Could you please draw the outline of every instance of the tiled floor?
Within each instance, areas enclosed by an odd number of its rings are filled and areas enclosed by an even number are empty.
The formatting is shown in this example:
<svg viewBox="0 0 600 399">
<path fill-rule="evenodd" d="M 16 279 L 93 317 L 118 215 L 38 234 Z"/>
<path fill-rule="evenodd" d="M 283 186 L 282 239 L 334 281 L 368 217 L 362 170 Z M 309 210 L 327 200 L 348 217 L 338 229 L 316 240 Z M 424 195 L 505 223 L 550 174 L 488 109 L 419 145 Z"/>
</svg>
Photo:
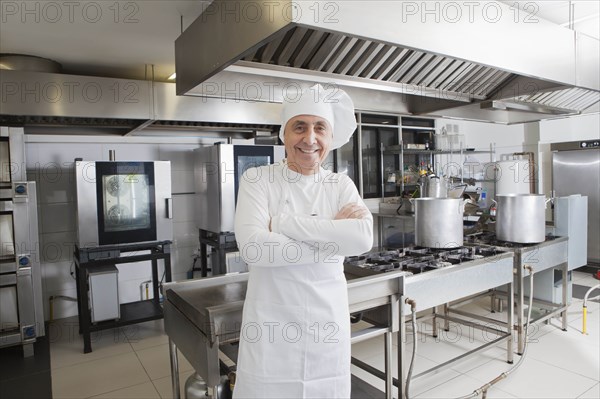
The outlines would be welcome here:
<svg viewBox="0 0 600 399">
<path fill-rule="evenodd" d="M 102 331 L 93 336 L 93 352 L 84 355 L 82 341 L 77 332 L 76 320 L 64 319 L 51 325 L 49 331 L 53 398 L 57 399 L 66 398 L 172 398 L 167 338 L 163 330 L 162 321 L 149 322 L 121 329 Z M 569 329 L 565 332 L 558 328 L 559 322 L 534 327 L 525 359 L 516 371 L 488 391 L 488 398 L 600 398 L 600 303 L 588 302 L 588 335 L 582 335 L 582 301 L 574 298 L 568 312 Z M 414 380 L 411 386 L 411 398 L 453 398 L 468 394 L 511 367 L 506 361 L 505 343 L 501 344 L 434 374 Z M 458 334 L 455 328 L 450 333 L 442 334 L 437 342 L 429 335 L 420 335 L 415 366 L 415 374 L 441 363 L 487 339 L 480 333 L 465 329 Z M 353 355 L 370 364 L 382 368 L 384 360 L 382 339 L 378 338 L 353 345 Z M 592 286 L 599 282 L 588 274 L 573 272 L 573 284 Z M 488 299 L 466 305 L 470 311 L 483 315 L 490 315 Z M 366 381 L 383 390 L 383 382 L 352 365 L 353 373 Z M 180 355 L 181 385 L 192 371 L 190 364 Z M 419 329 L 432 328 L 426 324 L 420 323 Z M 412 337 L 407 344 L 408 351 L 412 349 Z M 515 354 L 515 363 L 521 358 Z"/>
</svg>

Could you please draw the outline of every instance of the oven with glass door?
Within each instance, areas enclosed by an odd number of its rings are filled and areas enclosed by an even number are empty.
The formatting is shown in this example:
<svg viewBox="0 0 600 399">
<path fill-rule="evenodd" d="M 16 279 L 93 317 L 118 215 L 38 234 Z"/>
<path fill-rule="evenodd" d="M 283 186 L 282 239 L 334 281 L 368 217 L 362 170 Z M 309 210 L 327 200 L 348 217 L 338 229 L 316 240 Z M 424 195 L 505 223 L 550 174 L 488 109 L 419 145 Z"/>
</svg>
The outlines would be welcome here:
<svg viewBox="0 0 600 399">
<path fill-rule="evenodd" d="M 194 151 L 195 162 L 194 169 L 195 186 L 197 198 L 197 224 L 199 229 L 215 233 L 233 232 L 235 210 L 239 185 L 242 175 L 248 168 L 257 167 L 272 164 L 282 160 L 285 156 L 285 146 L 273 145 L 238 145 L 218 143 L 212 146 L 202 147 Z"/>
<path fill-rule="evenodd" d="M 172 240 L 172 218 L 170 161 L 141 162 L 121 161 L 75 161 L 77 209 L 78 248 L 91 248 L 108 245 L 114 245 Z"/>
</svg>

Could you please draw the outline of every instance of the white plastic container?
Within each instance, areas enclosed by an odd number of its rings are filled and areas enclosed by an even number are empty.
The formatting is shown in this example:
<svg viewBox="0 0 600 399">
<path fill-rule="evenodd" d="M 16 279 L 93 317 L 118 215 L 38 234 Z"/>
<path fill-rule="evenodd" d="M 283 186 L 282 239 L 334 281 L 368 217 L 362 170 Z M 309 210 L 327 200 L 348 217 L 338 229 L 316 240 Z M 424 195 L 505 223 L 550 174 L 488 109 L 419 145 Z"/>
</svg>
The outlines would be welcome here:
<svg viewBox="0 0 600 399">
<path fill-rule="evenodd" d="M 495 169 L 496 190 L 495 195 L 524 194 L 530 194 L 531 179 L 533 178 L 533 171 L 530 171 L 529 161 L 525 160 L 507 160 L 496 162 Z"/>
</svg>

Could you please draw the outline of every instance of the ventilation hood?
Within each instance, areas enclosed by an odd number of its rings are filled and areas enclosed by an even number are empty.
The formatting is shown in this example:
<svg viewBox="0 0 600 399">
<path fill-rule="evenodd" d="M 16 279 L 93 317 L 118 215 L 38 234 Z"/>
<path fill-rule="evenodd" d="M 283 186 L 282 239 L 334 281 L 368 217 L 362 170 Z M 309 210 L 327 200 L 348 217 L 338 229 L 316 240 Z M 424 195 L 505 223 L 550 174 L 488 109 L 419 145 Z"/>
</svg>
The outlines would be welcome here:
<svg viewBox="0 0 600 399">
<path fill-rule="evenodd" d="M 318 2 L 293 0 L 240 2 L 216 0 L 175 41 L 178 95 L 236 99 L 242 101 L 280 103 L 284 95 L 298 86 L 315 82 L 338 85 L 348 91 L 358 109 L 466 119 L 511 124 L 597 111 L 600 98 L 598 40 L 513 9 L 501 2 L 459 2 L 361 1 Z"/>
<path fill-rule="evenodd" d="M 142 135 L 181 132 L 180 135 L 243 138 L 250 138 L 267 133 L 276 138 L 279 128 L 279 111 L 276 104 L 266 103 L 251 104 L 247 102 L 231 101 L 213 98 L 199 98 L 175 96 L 175 84 L 146 81 L 31 71 L 9 70 L 0 70 L 0 125 L 19 126 L 27 127 L 26 132 L 31 134 Z"/>
</svg>

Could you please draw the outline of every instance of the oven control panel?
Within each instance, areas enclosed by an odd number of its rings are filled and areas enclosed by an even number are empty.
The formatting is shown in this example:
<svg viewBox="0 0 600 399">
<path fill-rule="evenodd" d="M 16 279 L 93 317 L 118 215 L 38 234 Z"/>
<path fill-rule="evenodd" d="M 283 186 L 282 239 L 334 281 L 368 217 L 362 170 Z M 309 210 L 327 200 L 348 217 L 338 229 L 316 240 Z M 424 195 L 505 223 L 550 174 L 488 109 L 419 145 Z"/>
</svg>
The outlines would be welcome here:
<svg viewBox="0 0 600 399">
<path fill-rule="evenodd" d="M 581 141 L 580 144 L 580 148 L 589 148 L 600 147 L 600 140 L 590 140 L 588 141 Z"/>
</svg>

